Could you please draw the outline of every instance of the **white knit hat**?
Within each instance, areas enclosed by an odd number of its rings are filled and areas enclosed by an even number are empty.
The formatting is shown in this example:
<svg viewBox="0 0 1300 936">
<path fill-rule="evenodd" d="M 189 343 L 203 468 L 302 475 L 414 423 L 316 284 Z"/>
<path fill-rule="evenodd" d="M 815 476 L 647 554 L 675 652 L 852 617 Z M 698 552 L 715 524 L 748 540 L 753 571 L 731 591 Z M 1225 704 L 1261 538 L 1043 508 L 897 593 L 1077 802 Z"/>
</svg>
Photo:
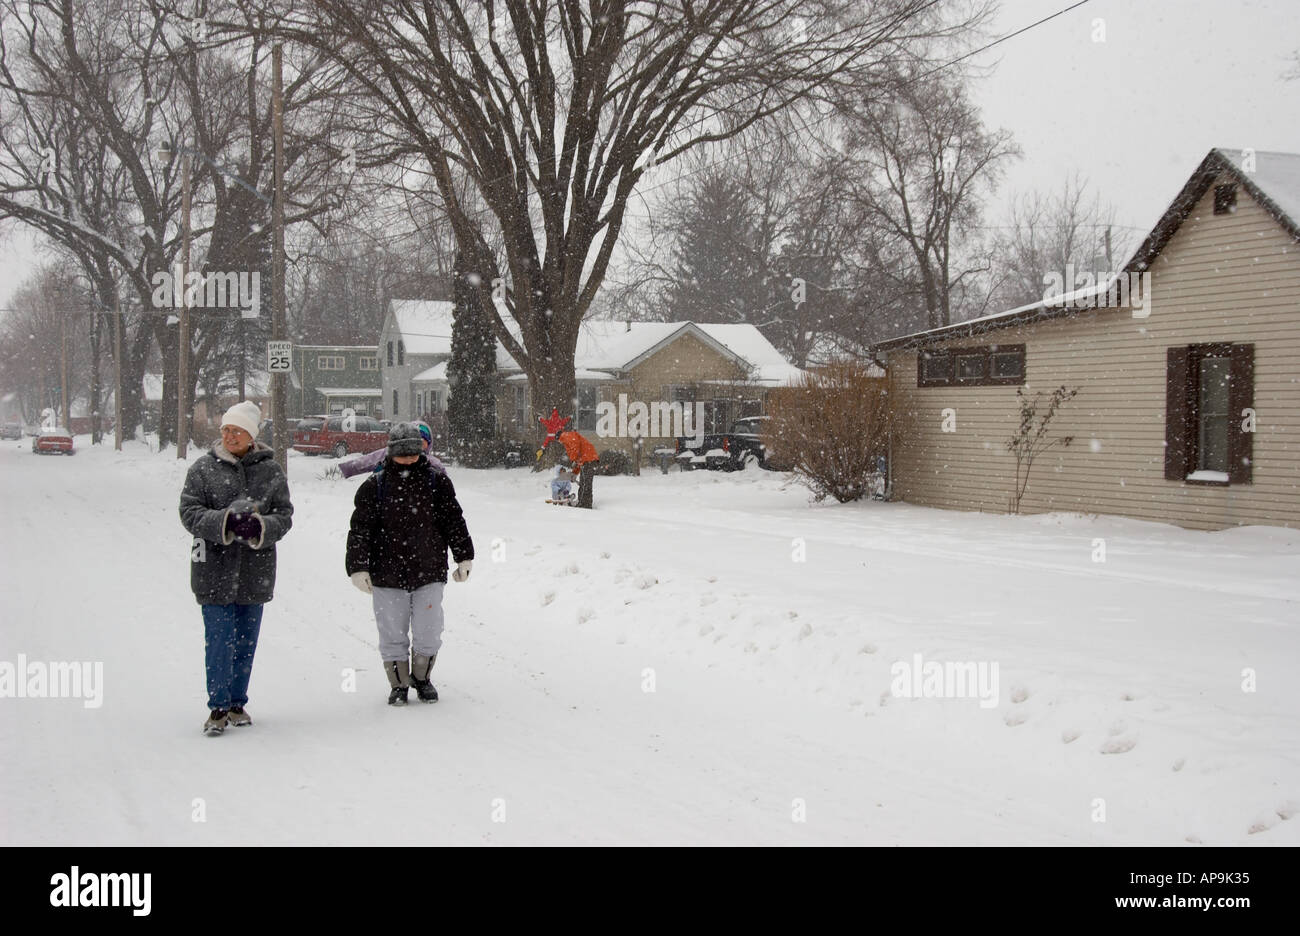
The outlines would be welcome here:
<svg viewBox="0 0 1300 936">
<path fill-rule="evenodd" d="M 236 404 L 226 411 L 222 418 L 221 427 L 231 425 L 243 429 L 255 440 L 258 434 L 261 418 L 261 413 L 257 404 L 251 401 L 245 401 Z"/>
</svg>

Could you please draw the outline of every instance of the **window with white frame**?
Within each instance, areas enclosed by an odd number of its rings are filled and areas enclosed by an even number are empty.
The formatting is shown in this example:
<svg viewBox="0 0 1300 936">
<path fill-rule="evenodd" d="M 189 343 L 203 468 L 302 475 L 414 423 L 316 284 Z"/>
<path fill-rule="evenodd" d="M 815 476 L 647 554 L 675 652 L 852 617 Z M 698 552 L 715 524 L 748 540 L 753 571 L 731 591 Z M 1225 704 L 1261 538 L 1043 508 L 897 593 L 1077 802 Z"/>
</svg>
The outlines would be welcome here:
<svg viewBox="0 0 1300 936">
<path fill-rule="evenodd" d="M 318 370 L 327 371 L 341 371 L 345 369 L 346 363 L 345 357 L 341 355 L 320 355 L 317 359 L 317 366 Z"/>
<path fill-rule="evenodd" d="M 378 356 L 363 356 L 359 358 L 359 369 L 362 371 L 374 371 L 378 369 Z"/>
</svg>

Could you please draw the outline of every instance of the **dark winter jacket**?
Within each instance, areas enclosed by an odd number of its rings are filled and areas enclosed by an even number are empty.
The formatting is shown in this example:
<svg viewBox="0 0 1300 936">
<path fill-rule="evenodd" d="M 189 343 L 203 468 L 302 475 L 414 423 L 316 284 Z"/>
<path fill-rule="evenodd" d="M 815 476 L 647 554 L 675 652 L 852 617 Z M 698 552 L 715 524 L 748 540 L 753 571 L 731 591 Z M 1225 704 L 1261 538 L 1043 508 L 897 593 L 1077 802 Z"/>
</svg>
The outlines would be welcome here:
<svg viewBox="0 0 1300 936">
<path fill-rule="evenodd" d="M 368 570 L 373 586 L 413 591 L 433 582 L 447 582 L 449 547 L 456 562 L 474 558 L 474 549 L 454 488 L 446 473 L 433 468 L 422 454 L 417 462 L 406 467 L 387 460 L 382 471 L 366 479 L 356 492 L 345 561 L 347 575 Z"/>
<path fill-rule="evenodd" d="M 240 459 L 233 457 L 220 442 L 189 468 L 180 500 L 181 522 L 194 538 L 191 551 L 191 586 L 199 604 L 263 604 L 272 600 L 276 569 L 276 543 L 291 528 L 293 509 L 285 476 L 275 462 L 272 449 L 259 443 Z M 263 535 L 255 545 L 235 540 L 226 528 L 227 507 L 243 497 L 253 500 L 262 520 Z"/>
</svg>

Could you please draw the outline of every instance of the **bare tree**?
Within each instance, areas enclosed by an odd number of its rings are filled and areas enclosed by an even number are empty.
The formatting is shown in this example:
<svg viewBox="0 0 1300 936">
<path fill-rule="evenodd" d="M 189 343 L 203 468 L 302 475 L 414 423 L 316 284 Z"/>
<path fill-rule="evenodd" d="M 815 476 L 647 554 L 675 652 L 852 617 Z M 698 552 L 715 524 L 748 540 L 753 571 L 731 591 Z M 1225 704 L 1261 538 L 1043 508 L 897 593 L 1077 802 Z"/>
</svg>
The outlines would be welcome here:
<svg viewBox="0 0 1300 936">
<path fill-rule="evenodd" d="M 980 276 L 989 266 L 969 250 L 969 238 L 978 225 L 983 197 L 995 187 L 1004 163 L 1019 153 L 1006 130 L 986 131 L 959 75 L 921 71 L 915 65 L 901 73 L 893 93 L 886 98 L 861 101 L 850 98 L 844 109 L 847 124 L 845 150 L 852 176 L 851 196 L 885 269 L 905 269 L 910 276 L 915 303 L 924 310 L 929 328 L 950 324 L 968 301 Z"/>
<path fill-rule="evenodd" d="M 0 318 L 0 388 L 15 394 L 24 422 L 35 423 L 43 409 L 51 408 L 63 413 L 63 366 L 66 354 L 69 407 L 74 400 L 90 398 L 89 336 L 89 317 L 86 313 L 93 309 L 93 296 L 66 269 L 52 265 L 40 268 L 23 281 L 12 297 L 12 310 Z"/>
<path fill-rule="evenodd" d="M 154 155 L 164 140 L 193 150 L 195 270 L 257 270 L 264 263 L 269 235 L 267 196 L 271 171 L 269 94 L 263 90 L 267 47 L 258 34 L 261 25 L 237 3 L 225 6 L 234 24 L 210 33 L 202 22 L 148 0 L 134 0 L 102 6 L 63 0 L 2 0 L 6 31 L 0 38 L 0 89 L 6 108 L 4 141 L 0 153 L 0 215 L 31 226 L 75 255 L 99 288 L 102 307 L 115 306 L 120 282 L 128 306 L 139 310 L 134 336 L 124 343 L 124 416 L 129 428 L 138 425 L 144 362 L 154 341 L 162 352 L 164 391 L 161 441 L 174 437 L 177 391 L 177 330 L 154 307 L 155 276 L 170 271 L 180 249 L 180 159 L 162 167 Z M 287 225 L 310 221 L 338 209 L 341 185 L 332 173 L 342 154 L 330 140 L 328 120 L 343 71 L 309 55 L 291 63 L 285 94 L 289 136 L 286 155 Z M 233 327 L 231 317 L 198 317 L 188 354 L 192 380 L 199 380 L 205 359 Z"/>
<path fill-rule="evenodd" d="M 317 11 L 289 17 L 277 30 L 299 44 L 322 50 L 347 67 L 429 166 L 469 266 L 481 273 L 480 301 L 499 338 L 529 376 L 535 411 L 572 410 L 575 396 L 574 355 L 580 323 L 593 303 L 624 224 L 628 199 L 653 161 L 664 163 L 702 145 L 735 136 L 758 122 L 855 75 L 868 74 L 927 37 L 958 30 L 964 25 L 940 20 L 934 0 L 880 0 L 869 5 L 847 0 L 590 0 L 445 0 L 436 4 L 412 0 L 318 0 Z M 500 273 L 500 286 L 521 338 L 512 337 L 490 299 Z M 486 211 L 477 214 L 456 191 L 457 170 L 470 180 Z M 489 226 L 499 231 L 506 257 L 502 272 L 487 242 Z"/>
<path fill-rule="evenodd" d="M 1068 266 L 1080 271 L 1116 271 L 1126 258 L 1125 249 L 1131 238 L 1116 225 L 1116 211 L 1113 205 L 1104 204 L 1097 193 L 1088 191 L 1088 182 L 1077 173 L 1065 179 L 1058 191 L 1051 195 L 1035 192 L 1021 193 L 1011 199 L 1005 229 L 995 242 L 994 253 L 997 301 L 1002 308 L 1012 308 L 1043 300 L 1045 292 L 1045 277 L 1052 273 L 1064 277 Z"/>
</svg>

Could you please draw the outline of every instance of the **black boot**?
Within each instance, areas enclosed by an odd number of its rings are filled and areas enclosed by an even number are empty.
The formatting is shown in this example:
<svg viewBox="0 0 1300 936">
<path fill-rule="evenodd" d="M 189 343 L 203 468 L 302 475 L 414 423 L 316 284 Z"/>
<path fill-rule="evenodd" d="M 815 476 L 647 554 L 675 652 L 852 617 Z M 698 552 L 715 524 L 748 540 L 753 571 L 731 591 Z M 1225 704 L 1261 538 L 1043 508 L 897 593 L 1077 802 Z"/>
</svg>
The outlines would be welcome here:
<svg viewBox="0 0 1300 936">
<path fill-rule="evenodd" d="M 384 665 L 391 687 L 388 704 L 393 705 L 404 705 L 408 704 L 409 678 L 409 663 L 405 660 L 385 661 Z"/>
<path fill-rule="evenodd" d="M 438 702 L 438 694 L 429 677 L 436 658 L 436 654 L 431 657 L 413 655 L 411 669 L 411 681 L 417 691 L 417 696 L 421 702 L 429 703 Z"/>
</svg>

